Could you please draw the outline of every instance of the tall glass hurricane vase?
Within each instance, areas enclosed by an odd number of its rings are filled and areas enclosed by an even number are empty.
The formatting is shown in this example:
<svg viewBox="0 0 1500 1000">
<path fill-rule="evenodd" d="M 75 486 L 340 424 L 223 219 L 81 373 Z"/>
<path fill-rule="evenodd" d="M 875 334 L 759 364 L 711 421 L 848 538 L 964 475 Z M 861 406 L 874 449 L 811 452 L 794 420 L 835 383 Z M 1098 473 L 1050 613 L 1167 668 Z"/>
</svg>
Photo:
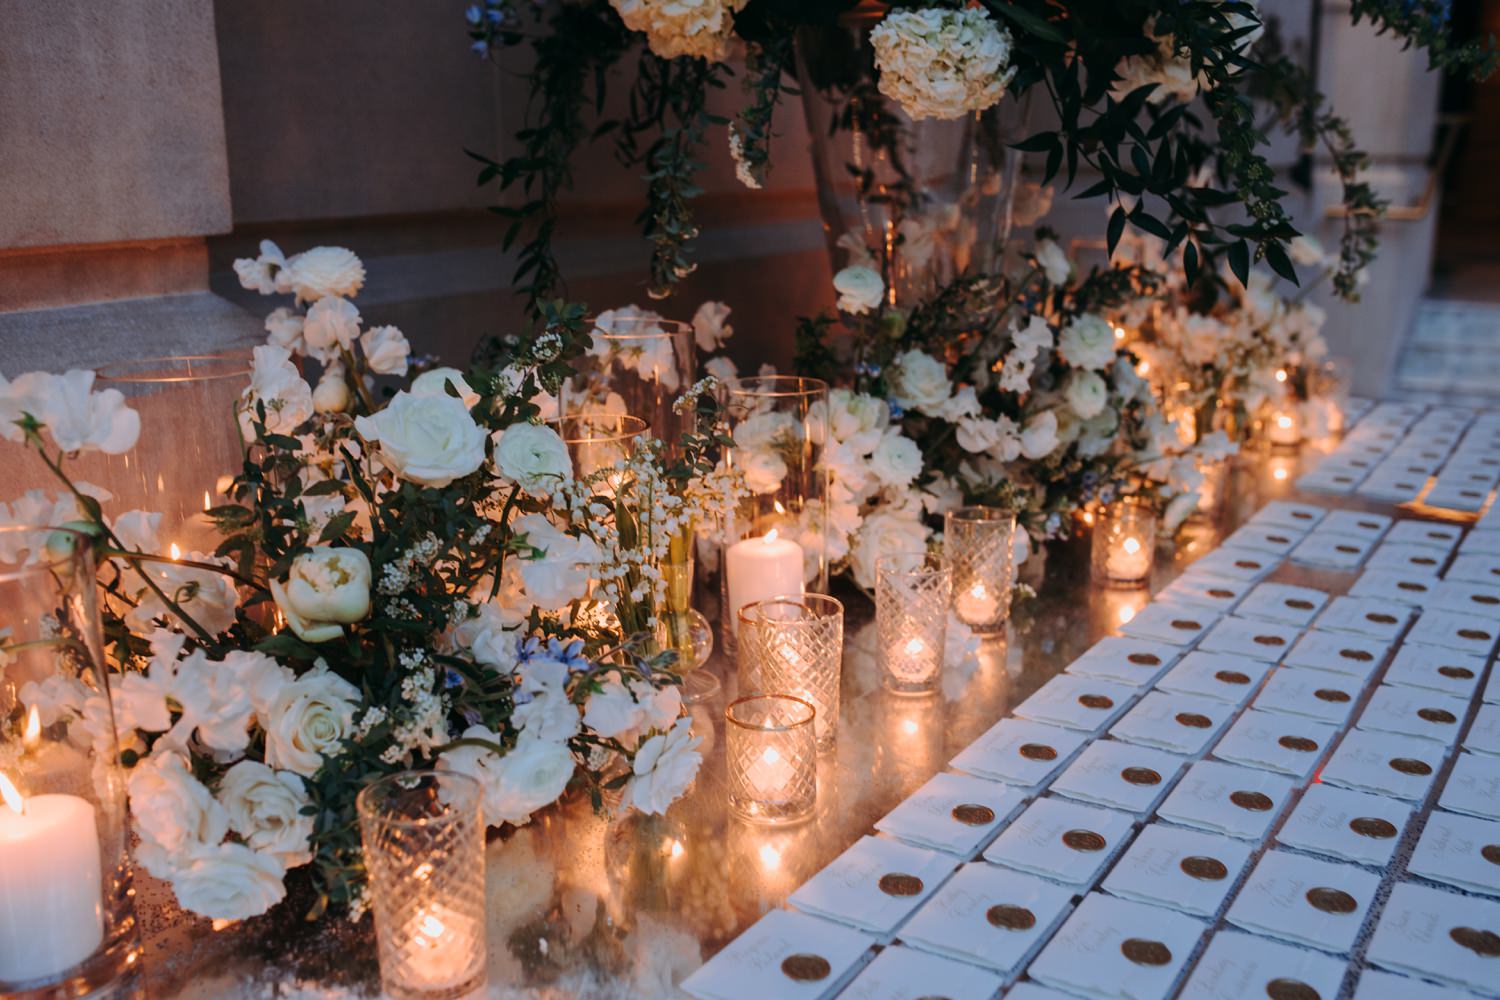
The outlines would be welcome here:
<svg viewBox="0 0 1500 1000">
<path fill-rule="evenodd" d="M 693 329 L 690 324 L 648 316 L 606 316 L 601 316 L 591 331 L 593 346 L 587 355 L 574 363 L 578 373 L 564 385 L 560 400 L 562 415 L 627 414 L 642 419 L 669 452 L 676 446 L 690 419 L 674 411 L 673 403 L 696 382 L 696 361 Z"/>
</svg>

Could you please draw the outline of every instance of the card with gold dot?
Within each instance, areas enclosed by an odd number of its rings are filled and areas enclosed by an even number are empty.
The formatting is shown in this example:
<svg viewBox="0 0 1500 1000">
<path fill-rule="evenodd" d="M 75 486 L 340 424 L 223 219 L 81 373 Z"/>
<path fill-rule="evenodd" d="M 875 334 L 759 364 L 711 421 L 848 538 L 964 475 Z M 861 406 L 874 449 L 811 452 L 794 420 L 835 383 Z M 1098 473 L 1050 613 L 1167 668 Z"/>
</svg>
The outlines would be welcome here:
<svg viewBox="0 0 1500 1000">
<path fill-rule="evenodd" d="M 1179 996 L 1183 1000 L 1235 1000 L 1246 997 L 1267 998 L 1271 1000 L 1336 1000 L 1347 968 L 1345 963 L 1337 958 L 1254 935 L 1232 930 L 1222 930 L 1216 933 L 1199 959 Z"/>
<path fill-rule="evenodd" d="M 1469 707 L 1468 699 L 1411 688 L 1382 684 L 1375 689 L 1355 724 L 1358 729 L 1421 737 L 1450 746 L 1456 742 Z"/>
<path fill-rule="evenodd" d="M 682 989 L 700 1000 L 761 1000 L 768 996 L 791 1000 L 820 1000 L 833 996 L 876 941 L 873 937 L 842 925 L 790 910 L 773 909 L 682 982 Z"/>
<path fill-rule="evenodd" d="M 1253 932 L 1336 953 L 1347 953 L 1353 946 L 1380 882 L 1379 876 L 1352 865 L 1327 861 L 1274 849 L 1262 856 L 1227 912 L 1226 919 L 1231 924 Z"/>
<path fill-rule="evenodd" d="M 911 946 L 991 968 L 1008 976 L 1018 971 L 1039 944 L 1046 940 L 1071 907 L 1074 890 L 1034 875 L 979 862 L 965 865 L 900 929 L 901 940 Z"/>
<path fill-rule="evenodd" d="M 1342 860 L 1380 867 L 1388 864 L 1412 815 L 1411 804 L 1399 799 L 1315 782 L 1308 787 L 1276 835 L 1277 842 L 1287 846 Z"/>
<path fill-rule="evenodd" d="M 1158 749 L 1101 738 L 1086 746 L 1079 755 L 1051 784 L 1050 792 L 1085 802 L 1123 810 L 1139 816 L 1146 814 L 1171 788 L 1186 762 L 1182 757 Z"/>
<path fill-rule="evenodd" d="M 1431 690 L 1466 699 L 1470 699 L 1478 688 L 1485 666 L 1485 658 L 1434 646 L 1426 646 L 1407 642 L 1399 647 L 1383 678 L 1385 684 Z"/>
<path fill-rule="evenodd" d="M 1144 827 L 1111 869 L 1101 886 L 1104 891 L 1119 897 L 1158 905 L 1203 917 L 1211 917 L 1230 892 L 1249 860 L 1252 848 L 1249 843 L 1223 835 L 1193 830 L 1152 822 Z"/>
<path fill-rule="evenodd" d="M 789 904 L 806 913 L 845 923 L 878 934 L 890 933 L 955 870 L 959 863 L 953 856 L 882 837 L 867 836 L 861 838 L 789 896 Z"/>
<path fill-rule="evenodd" d="M 885 949 L 839 994 L 841 1000 L 919 1000 L 933 996 L 934 984 L 940 984 L 941 996 L 947 1000 L 989 1000 L 1004 985 L 1000 975 L 970 965 L 911 948 L 893 946 Z"/>
<path fill-rule="evenodd" d="M 1156 686 L 1159 690 L 1205 697 L 1235 706 L 1241 705 L 1255 693 L 1264 677 L 1273 667 L 1270 663 L 1227 654 L 1194 651 L 1189 653 L 1157 682 Z"/>
<path fill-rule="evenodd" d="M 1185 964 L 1207 929 L 1205 924 L 1194 918 L 1168 909 L 1093 892 L 1085 898 L 1029 967 L 1028 975 L 1039 982 L 1087 996 L 1106 997 L 1166 997 Z"/>
<path fill-rule="evenodd" d="M 1383 909 L 1367 951 L 1367 961 L 1382 968 L 1426 978 L 1491 995 L 1495 985 L 1495 967 L 1500 958 L 1500 902 L 1468 896 L 1407 882 L 1396 885 Z"/>
<path fill-rule="evenodd" d="M 972 856 L 1024 803 L 1027 794 L 1018 787 L 967 775 L 943 772 L 935 775 L 874 825 L 878 831 L 911 843 L 964 856 Z"/>
<path fill-rule="evenodd" d="M 1267 771 L 1212 761 L 1202 761 L 1192 765 L 1157 811 L 1157 816 L 1172 822 L 1212 832 L 1220 832 L 1237 838 L 1258 841 L 1263 837 L 1281 813 L 1292 792 L 1293 784 L 1290 778 Z"/>
<path fill-rule="evenodd" d="M 1090 887 L 1103 868 L 1131 835 L 1134 820 L 1128 813 L 1050 796 L 1033 802 L 1005 828 L 984 853 L 985 860 L 1017 870 L 1044 876 L 1072 886 Z"/>
<path fill-rule="evenodd" d="M 1430 814 L 1406 868 L 1413 874 L 1492 897 L 1500 896 L 1500 822 L 1437 810 Z"/>
<path fill-rule="evenodd" d="M 1267 769 L 1306 781 L 1337 737 L 1338 727 L 1311 719 L 1251 709 L 1242 713 L 1211 751 L 1212 756 L 1220 760 L 1249 767 Z"/>
<path fill-rule="evenodd" d="M 1446 757 L 1448 749 L 1435 741 L 1414 737 L 1354 729 L 1346 734 L 1321 771 L 1321 780 L 1327 783 L 1416 802 L 1425 797 Z"/>
<path fill-rule="evenodd" d="M 1113 739 L 1193 757 L 1199 755 L 1214 741 L 1233 715 L 1233 707 L 1225 702 L 1207 697 L 1157 690 L 1149 692 L 1109 729 L 1109 734 Z"/>
<path fill-rule="evenodd" d="M 953 759 L 952 766 L 970 774 L 1027 788 L 1034 788 L 1043 784 L 1065 765 L 1087 740 L 1087 735 L 1073 730 L 1017 718 L 1006 718 L 997 723 Z"/>
<path fill-rule="evenodd" d="M 1235 609 L 1238 617 L 1270 621 L 1300 627 L 1308 627 L 1330 598 L 1326 592 L 1312 588 L 1278 583 L 1261 583 L 1251 590 Z"/>
</svg>

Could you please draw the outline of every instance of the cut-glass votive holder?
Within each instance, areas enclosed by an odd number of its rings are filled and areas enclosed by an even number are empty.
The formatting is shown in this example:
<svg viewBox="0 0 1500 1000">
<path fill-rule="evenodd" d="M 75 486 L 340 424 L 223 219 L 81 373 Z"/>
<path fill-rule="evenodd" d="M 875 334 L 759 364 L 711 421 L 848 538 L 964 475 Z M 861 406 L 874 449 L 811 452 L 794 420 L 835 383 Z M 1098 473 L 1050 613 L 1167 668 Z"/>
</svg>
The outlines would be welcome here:
<svg viewBox="0 0 1500 1000">
<path fill-rule="evenodd" d="M 827 595 L 810 594 L 767 599 L 743 606 L 739 613 L 738 665 L 741 691 L 791 694 L 812 704 L 816 713 L 814 727 L 818 753 L 828 753 L 835 747 L 838 725 L 844 613 L 842 602 Z"/>
<path fill-rule="evenodd" d="M 991 634 L 1003 631 L 1009 616 L 1014 568 L 1015 513 L 992 507 L 970 506 L 949 511 L 944 518 L 944 562 L 952 571 L 952 605 L 955 616 L 977 634 Z"/>
<path fill-rule="evenodd" d="M 947 620 L 952 590 L 953 572 L 939 557 L 923 552 L 908 552 L 882 556 L 876 563 L 876 602 L 877 650 L 884 687 L 895 693 L 919 695 L 936 691 L 940 682 L 945 653 Z"/>
<path fill-rule="evenodd" d="M 795 823 L 813 815 L 817 794 L 817 755 L 814 706 L 803 699 L 783 694 L 751 694 L 733 701 L 726 710 L 726 747 L 730 809 L 737 815 L 754 823 L 779 824 Z"/>
<path fill-rule="evenodd" d="M 458 1000 L 482 994 L 486 978 L 484 826 L 481 815 L 481 789 L 478 782 L 464 774 L 443 771 L 401 772 L 376 781 L 358 793 L 357 804 L 384 992 L 394 1000 Z"/>
<path fill-rule="evenodd" d="M 1150 504 L 1127 498 L 1100 510 L 1095 514 L 1091 547 L 1092 576 L 1095 582 L 1111 586 L 1134 587 L 1147 585 L 1152 572 L 1158 527 L 1158 518 L 1155 510 Z"/>
</svg>

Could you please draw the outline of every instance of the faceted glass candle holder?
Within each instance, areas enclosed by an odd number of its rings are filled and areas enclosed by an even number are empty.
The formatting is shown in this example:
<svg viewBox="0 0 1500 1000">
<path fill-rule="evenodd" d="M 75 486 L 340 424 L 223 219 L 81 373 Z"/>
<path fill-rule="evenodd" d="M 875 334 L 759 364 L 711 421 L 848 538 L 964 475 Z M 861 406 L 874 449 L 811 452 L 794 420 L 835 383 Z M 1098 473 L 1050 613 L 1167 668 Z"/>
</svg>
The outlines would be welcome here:
<svg viewBox="0 0 1500 1000">
<path fill-rule="evenodd" d="M 953 572 L 938 557 L 920 552 L 885 555 L 876 562 L 876 601 L 877 651 L 884 687 L 897 694 L 926 694 L 936 690 L 940 681 L 945 651 L 947 619 L 952 591 Z"/>
<path fill-rule="evenodd" d="M 1015 514 L 992 507 L 972 506 L 959 508 L 947 513 L 944 519 L 944 562 L 952 571 L 953 610 L 958 619 L 980 635 L 1002 632 L 1009 617 L 1014 569 Z"/>
<path fill-rule="evenodd" d="M 1102 509 L 1095 514 L 1091 548 L 1092 576 L 1095 582 L 1111 586 L 1135 587 L 1147 585 L 1152 571 L 1157 537 L 1158 516 L 1151 505 L 1126 499 Z"/>
<path fill-rule="evenodd" d="M 484 826 L 480 812 L 481 788 L 476 780 L 452 771 L 400 772 L 370 784 L 356 797 L 375 926 L 382 983 L 385 993 L 395 1000 L 458 1000 L 482 991 L 486 978 Z"/>
<path fill-rule="evenodd" d="M 840 679 L 842 662 L 844 610 L 840 601 L 825 595 L 809 594 L 798 597 L 773 598 L 748 604 L 740 610 L 738 657 L 740 690 L 794 695 L 812 704 L 816 712 L 814 728 L 819 753 L 828 753 L 835 747 L 839 718 Z"/>
<path fill-rule="evenodd" d="M 726 748 L 730 810 L 752 823 L 785 824 L 808 819 L 815 809 L 817 793 L 817 756 L 814 705 L 802 699 L 784 694 L 751 694 L 735 700 L 726 709 Z"/>
</svg>

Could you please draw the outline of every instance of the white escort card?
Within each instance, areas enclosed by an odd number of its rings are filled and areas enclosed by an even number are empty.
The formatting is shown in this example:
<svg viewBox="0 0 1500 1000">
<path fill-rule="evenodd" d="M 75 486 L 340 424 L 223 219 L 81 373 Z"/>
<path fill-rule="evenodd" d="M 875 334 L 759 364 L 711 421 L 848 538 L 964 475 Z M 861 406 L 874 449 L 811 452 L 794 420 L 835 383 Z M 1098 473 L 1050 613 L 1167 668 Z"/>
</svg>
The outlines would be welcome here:
<svg viewBox="0 0 1500 1000">
<path fill-rule="evenodd" d="M 1500 528 L 1494 527 L 1484 527 L 1482 522 L 1480 526 L 1471 529 L 1460 545 L 1458 551 L 1462 555 L 1481 555 L 1500 556 Z"/>
<path fill-rule="evenodd" d="M 1401 520 L 1393 525 L 1385 537 L 1387 541 L 1427 546 L 1449 553 L 1458 545 L 1464 534 L 1463 529 L 1454 525 L 1422 520 Z"/>
<path fill-rule="evenodd" d="M 1274 850 L 1263 855 L 1225 915 L 1228 922 L 1251 931 L 1337 953 L 1347 952 L 1353 945 L 1380 882 L 1380 877 L 1355 866 Z"/>
<path fill-rule="evenodd" d="M 1346 735 L 1322 769 L 1321 780 L 1336 785 L 1395 797 L 1415 802 L 1425 797 L 1446 757 L 1446 749 L 1439 743 L 1425 739 L 1355 729 Z"/>
<path fill-rule="evenodd" d="M 1214 741 L 1233 715 L 1233 707 L 1219 699 L 1157 690 L 1149 692 L 1109 729 L 1109 735 L 1115 739 L 1190 756 L 1198 756 Z"/>
<path fill-rule="evenodd" d="M 1294 481 L 1294 485 L 1299 491 L 1341 495 L 1350 493 L 1361 483 L 1365 475 L 1364 469 L 1359 468 L 1348 462 L 1337 462 L 1331 455 L 1311 472 L 1301 475 Z"/>
<path fill-rule="evenodd" d="M 1269 997 L 1275 1000 L 1334 1000 L 1338 995 L 1346 967 L 1344 962 L 1333 957 L 1242 932 L 1227 930 L 1214 934 L 1179 996 L 1183 1000 L 1240 1000 L 1251 997 Z"/>
<path fill-rule="evenodd" d="M 1273 672 L 1251 705 L 1256 710 L 1309 718 L 1340 727 L 1349 718 L 1361 689 L 1359 680 L 1322 671 L 1293 668 L 1283 668 Z"/>
<path fill-rule="evenodd" d="M 1192 651 L 1156 683 L 1158 690 L 1209 697 L 1236 706 L 1244 703 L 1255 691 L 1260 682 L 1272 668 L 1271 664 L 1233 655 Z"/>
<path fill-rule="evenodd" d="M 1087 740 L 1087 735 L 1075 731 L 1016 718 L 1006 718 L 997 723 L 952 760 L 954 767 L 971 774 L 1028 788 L 1040 786 L 1060 769 Z"/>
<path fill-rule="evenodd" d="M 1249 519 L 1246 523 L 1265 525 L 1275 525 L 1295 528 L 1303 532 L 1311 529 L 1321 521 L 1326 512 L 1325 508 L 1315 505 L 1298 503 L 1282 500 L 1273 500 L 1266 504 Z"/>
<path fill-rule="evenodd" d="M 1082 902 L 1032 964 L 1028 974 L 1036 981 L 1090 997 L 1146 1000 L 1169 997 L 1173 984 L 1207 928 L 1200 921 L 1173 911 L 1092 892 Z"/>
<path fill-rule="evenodd" d="M 1227 836 L 1154 823 L 1144 827 L 1106 877 L 1100 888 L 1112 895 L 1183 911 L 1196 916 L 1211 917 L 1218 909 L 1248 862 L 1252 848 L 1248 843 Z"/>
<path fill-rule="evenodd" d="M 1471 614 L 1429 608 L 1422 613 L 1407 635 L 1407 639 L 1413 643 L 1439 646 L 1485 657 L 1493 651 L 1500 632 L 1500 622 L 1486 618 L 1478 618 Z"/>
<path fill-rule="evenodd" d="M 1479 754 L 1459 753 L 1437 803 L 1441 809 L 1492 819 L 1500 819 L 1500 758 Z"/>
<path fill-rule="evenodd" d="M 1330 599 L 1326 592 L 1310 588 L 1277 583 L 1262 583 L 1254 587 L 1240 602 L 1235 610 L 1238 617 L 1277 622 L 1298 627 L 1307 627 Z"/>
<path fill-rule="evenodd" d="M 685 991 L 701 1000 L 764 1000 L 767 996 L 792 1000 L 819 1000 L 831 996 L 875 941 L 861 932 L 799 913 L 773 909 L 680 984 Z"/>
<path fill-rule="evenodd" d="M 1016 716 L 1038 722 L 1048 723 L 1086 732 L 1098 732 L 1124 712 L 1134 698 L 1137 691 L 1132 687 L 1098 679 L 1059 674 L 1048 681 L 1014 710 Z"/>
<path fill-rule="evenodd" d="M 1467 699 L 1472 697 L 1485 666 L 1484 658 L 1438 647 L 1417 645 L 1407 642 L 1399 648 L 1384 676 L 1384 682 L 1393 685 L 1419 688 L 1437 691 Z"/>
<path fill-rule="evenodd" d="M 1496 978 L 1496 960 L 1500 953 L 1500 903 L 1409 883 L 1396 884 L 1384 908 L 1367 950 L 1367 960 L 1380 967 L 1413 974 L 1493 995 Z"/>
<path fill-rule="evenodd" d="M 1437 810 L 1430 815 L 1407 866 L 1411 873 L 1465 890 L 1500 897 L 1500 822 Z"/>
<path fill-rule="evenodd" d="M 1444 575 L 1444 579 L 1489 584 L 1500 582 L 1500 555 L 1471 553 L 1458 555 Z"/>
<path fill-rule="evenodd" d="M 1384 541 L 1368 557 L 1365 564 L 1366 571 L 1390 571 L 1422 576 L 1437 577 L 1442 566 L 1447 562 L 1448 554 L 1444 551 L 1426 546 L 1400 542 Z"/>
<path fill-rule="evenodd" d="M 1373 542 L 1381 540 L 1393 522 L 1392 518 L 1382 515 L 1358 511 L 1336 510 L 1328 513 L 1319 524 L 1317 530 L 1321 533 L 1354 537 Z"/>
<path fill-rule="evenodd" d="M 866 836 L 856 842 L 789 896 L 788 902 L 799 910 L 849 924 L 879 934 L 888 934 L 949 876 L 959 863 L 950 855 L 883 838 Z"/>
<path fill-rule="evenodd" d="M 1227 546 L 1268 552 L 1280 556 L 1285 555 L 1303 537 L 1303 533 L 1285 527 L 1250 524 L 1245 524 L 1224 539 L 1223 544 Z"/>
<path fill-rule="evenodd" d="M 1489 704 L 1500 704 L 1500 670 L 1493 670 L 1490 674 L 1485 686 L 1482 698 L 1483 702 Z"/>
<path fill-rule="evenodd" d="M 1500 618 L 1500 585 L 1457 580 L 1444 580 L 1438 582 L 1428 606 L 1469 614 L 1493 621 Z"/>
<path fill-rule="evenodd" d="M 1370 866 L 1383 867 L 1389 863 L 1412 812 L 1409 804 L 1399 799 L 1336 787 L 1325 783 L 1313 783 L 1305 792 L 1276 836 L 1277 842 L 1292 847 Z"/>
<path fill-rule="evenodd" d="M 1409 688 L 1382 684 L 1373 691 L 1370 701 L 1355 723 L 1358 729 L 1393 733 L 1431 739 L 1450 746 L 1457 740 L 1462 722 L 1469 707 L 1467 699 Z"/>
<path fill-rule="evenodd" d="M 1318 630 L 1355 634 L 1389 642 L 1395 641 L 1414 616 L 1413 610 L 1409 605 L 1367 598 L 1345 596 L 1333 599 L 1314 625 Z"/>
<path fill-rule="evenodd" d="M 985 859 L 1017 870 L 1045 876 L 1075 886 L 1091 886 L 1101 870 L 1132 832 L 1132 817 L 1127 813 L 1083 804 L 1065 799 L 1048 797 L 1037 800 L 1007 826 L 984 853 Z"/>
<path fill-rule="evenodd" d="M 1076 995 L 1053 989 L 1030 981 L 1015 984 L 1005 995 L 1005 1000 L 1075 1000 Z"/>
<path fill-rule="evenodd" d="M 1294 716 L 1250 710 L 1243 713 L 1214 748 L 1211 755 L 1221 760 L 1256 768 L 1267 769 L 1305 780 L 1339 732 L 1336 726 Z"/>
<path fill-rule="evenodd" d="M 1067 673 L 1080 676 L 1100 678 L 1138 687 L 1150 684 L 1182 655 L 1182 649 L 1169 644 L 1142 639 L 1119 636 L 1108 636 L 1097 642 L 1066 668 Z"/>
<path fill-rule="evenodd" d="M 1335 672 L 1366 680 L 1377 670 L 1391 650 L 1388 643 L 1366 637 L 1322 631 L 1315 629 L 1305 634 L 1282 659 L 1283 665 Z"/>
<path fill-rule="evenodd" d="M 1181 757 L 1156 749 L 1113 740 L 1099 739 L 1088 745 L 1068 767 L 1054 779 L 1050 787 L 1052 793 L 1096 805 L 1119 809 L 1140 816 L 1149 812 L 1174 783 L 1185 762 Z"/>
<path fill-rule="evenodd" d="M 1026 800 L 1025 792 L 1017 787 L 954 773 L 938 773 L 874 825 L 877 830 L 917 845 L 967 856 L 973 855 Z"/>
<path fill-rule="evenodd" d="M 1290 796 L 1293 784 L 1289 778 L 1263 770 L 1252 769 L 1213 761 L 1203 761 L 1192 765 L 1157 811 L 1157 817 L 1177 823 L 1242 839 L 1259 840 L 1264 836 Z"/>
<path fill-rule="evenodd" d="M 1181 576 L 1157 595 L 1159 599 L 1175 603 L 1206 607 L 1222 613 L 1227 613 L 1235 609 L 1252 585 L 1247 582 L 1190 572 Z"/>
<path fill-rule="evenodd" d="M 1449 987 L 1442 986 L 1373 968 L 1366 968 L 1361 973 L 1352 1000 L 1467 1000 L 1469 993 L 1457 994 Z"/>
<path fill-rule="evenodd" d="M 962 963 L 912 949 L 895 946 L 886 949 L 867 966 L 839 996 L 841 1000 L 922 1000 L 933 997 L 934 984 L 939 984 L 945 1000 L 990 1000 L 1003 985 L 1003 980 L 996 974 Z"/>
<path fill-rule="evenodd" d="M 1463 747 L 1470 751 L 1500 757 L 1500 706 L 1485 704 L 1480 707 L 1463 740 Z"/>
<path fill-rule="evenodd" d="M 1310 534 L 1293 549 L 1289 557 L 1293 563 L 1335 570 L 1350 571 L 1360 568 L 1375 543 L 1370 540 L 1349 535 L 1330 533 L 1321 527 Z"/>
<path fill-rule="evenodd" d="M 1404 604 L 1419 608 L 1437 603 L 1435 595 L 1443 584 L 1441 580 L 1429 575 L 1366 569 L 1349 589 L 1349 596 L 1375 599 Z"/>
<path fill-rule="evenodd" d="M 1275 570 L 1281 562 L 1281 557 L 1251 549 L 1220 547 L 1204 555 L 1191 565 L 1190 572 L 1248 582 L 1258 582 Z"/>
<path fill-rule="evenodd" d="M 1170 643 L 1175 646 L 1189 646 L 1197 642 L 1220 617 L 1216 612 L 1203 607 L 1157 601 L 1147 605 L 1127 623 L 1121 626 L 1120 631 L 1124 635 Z"/>
<path fill-rule="evenodd" d="M 1019 971 L 1024 962 L 1069 911 L 1074 891 L 1036 876 L 980 862 L 964 865 L 900 931 L 900 939 L 908 945 L 988 967 L 1008 977 Z"/>
<path fill-rule="evenodd" d="M 1218 652 L 1246 656 L 1268 662 L 1278 662 L 1302 634 L 1298 626 L 1237 617 L 1228 617 L 1219 621 L 1199 642 L 1198 648 L 1207 652 Z"/>
</svg>

